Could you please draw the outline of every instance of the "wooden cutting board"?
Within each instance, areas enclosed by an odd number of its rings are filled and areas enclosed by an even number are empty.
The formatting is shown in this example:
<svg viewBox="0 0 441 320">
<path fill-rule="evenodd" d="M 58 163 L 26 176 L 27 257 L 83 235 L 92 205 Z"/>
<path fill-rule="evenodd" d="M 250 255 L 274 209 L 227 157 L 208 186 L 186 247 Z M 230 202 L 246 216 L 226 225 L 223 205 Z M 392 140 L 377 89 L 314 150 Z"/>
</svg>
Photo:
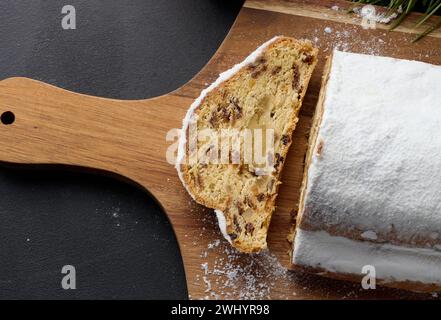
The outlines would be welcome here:
<svg viewBox="0 0 441 320">
<path fill-rule="evenodd" d="M 229 34 L 215 55 L 197 76 L 184 86 L 169 94 L 147 100 L 125 101 L 93 97 L 70 92 L 39 82 L 23 78 L 11 78 L 0 82 L 0 113 L 11 111 L 15 116 L 15 123 L 8 125 L 0 125 L 0 160 L 4 162 L 26 164 L 58 164 L 98 170 L 136 183 L 157 199 L 172 223 L 182 253 L 190 297 L 194 299 L 205 298 L 270 298 L 274 299 L 365 298 L 432 298 L 432 295 L 420 295 L 392 289 L 362 290 L 359 285 L 289 271 L 283 266 L 289 266 L 289 244 L 286 239 L 291 223 L 290 211 L 296 208 L 303 171 L 303 161 L 307 146 L 307 136 L 319 92 L 321 75 L 326 55 L 335 47 L 345 50 L 419 60 L 441 65 L 441 32 L 437 31 L 415 44 L 410 44 L 414 34 L 410 24 L 419 16 L 413 15 L 410 20 L 394 32 L 387 32 L 385 26 L 378 24 L 376 29 L 363 30 L 359 17 L 345 13 L 350 3 L 343 1 L 269 1 L 247 0 Z M 166 159 L 167 149 L 175 142 L 172 129 L 179 129 L 187 109 L 203 88 L 216 79 L 218 74 L 239 62 L 259 45 L 276 34 L 311 39 L 320 49 L 320 61 L 311 80 L 284 172 L 277 205 L 278 209 L 273 218 L 268 238 L 270 252 L 251 256 L 240 254 L 231 249 L 221 237 L 212 212 L 194 203 L 182 187 L 174 168 Z M 172 141 L 166 141 L 167 133 Z"/>
</svg>

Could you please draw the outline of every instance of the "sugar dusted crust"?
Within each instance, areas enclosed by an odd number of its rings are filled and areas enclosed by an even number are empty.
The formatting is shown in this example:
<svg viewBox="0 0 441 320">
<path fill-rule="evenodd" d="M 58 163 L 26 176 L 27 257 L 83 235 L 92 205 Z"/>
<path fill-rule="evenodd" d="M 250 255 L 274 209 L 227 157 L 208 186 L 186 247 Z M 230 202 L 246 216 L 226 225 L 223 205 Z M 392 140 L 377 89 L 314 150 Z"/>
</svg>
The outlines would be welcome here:
<svg viewBox="0 0 441 320">
<path fill-rule="evenodd" d="M 333 236 L 324 231 L 310 231 L 298 229 L 294 249 L 295 253 L 293 261 L 293 268 L 340 280 L 360 282 L 366 274 L 361 272 L 364 266 L 374 266 L 376 271 L 376 285 L 378 285 L 419 292 L 435 292 L 440 290 L 441 274 L 435 271 L 440 267 L 441 257 L 441 252 L 433 249 L 406 247 L 387 244 L 378 244 L 367 241 L 356 241 L 343 237 Z M 317 250 L 318 245 L 322 248 Z"/>
<path fill-rule="evenodd" d="M 345 53 L 336 51 L 327 63 L 320 96 L 312 127 L 294 239 L 292 258 L 294 268 L 338 279 L 360 281 L 363 266 L 372 265 L 376 268 L 377 284 L 408 290 L 432 292 L 441 290 L 441 216 L 439 208 L 440 155 L 441 145 L 439 126 L 435 125 L 440 121 L 440 92 L 434 86 L 441 78 L 441 67 L 410 61 Z M 423 88 L 417 83 L 425 83 Z"/>
<path fill-rule="evenodd" d="M 238 250 L 245 252 L 255 252 L 266 248 L 266 235 L 271 216 L 273 212 L 280 176 L 291 141 L 291 136 L 298 120 L 297 116 L 313 70 L 317 61 L 317 49 L 313 48 L 310 42 L 286 37 L 275 37 L 261 46 L 240 64 L 220 75 L 219 79 L 203 92 L 190 108 L 184 120 L 178 151 L 177 171 L 186 189 L 196 202 L 215 209 L 224 235 Z M 209 128 L 216 129 L 242 129 L 253 128 L 274 129 L 275 135 L 275 149 L 276 153 L 274 171 L 264 175 L 258 173 L 259 169 L 251 165 L 233 164 L 188 164 L 183 161 L 189 149 L 189 128 L 193 122 L 199 129 Z M 198 150 L 207 146 L 198 142 Z"/>
<path fill-rule="evenodd" d="M 187 131 L 197 112 L 197 110 L 203 102 L 208 94 L 216 89 L 223 84 L 243 68 L 251 64 L 253 64 L 268 46 L 282 37 L 280 36 L 275 36 L 260 46 L 243 61 L 241 63 L 237 64 L 230 69 L 220 74 L 218 78 L 210 86 L 203 90 L 197 99 L 192 104 L 187 112 L 185 117 L 183 120 L 183 125 L 179 142 L 176 164 L 176 168 L 180 179 L 187 191 L 193 199 L 199 203 L 194 192 L 187 184 L 187 179 L 184 177 L 185 167 L 182 163 L 186 153 L 188 135 Z"/>
</svg>

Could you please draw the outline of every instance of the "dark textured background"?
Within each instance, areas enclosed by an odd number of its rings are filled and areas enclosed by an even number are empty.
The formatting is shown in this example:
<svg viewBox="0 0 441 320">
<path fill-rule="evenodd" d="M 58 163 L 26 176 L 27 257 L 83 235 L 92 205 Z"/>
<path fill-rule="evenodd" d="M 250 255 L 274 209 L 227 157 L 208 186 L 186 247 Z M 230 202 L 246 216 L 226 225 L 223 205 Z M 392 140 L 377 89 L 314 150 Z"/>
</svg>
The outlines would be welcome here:
<svg viewBox="0 0 441 320">
<path fill-rule="evenodd" d="M 102 176 L 56 169 L 31 169 L 0 166 L 0 298 L 60 299 L 79 298 L 133 298 L 137 299 L 174 298 L 187 298 L 187 291 L 181 258 L 173 232 L 166 218 L 152 199 L 145 193 L 131 185 Z M 12 76 L 25 76 L 40 80 L 77 92 L 107 97 L 130 99 L 147 98 L 166 93 L 185 83 L 202 68 L 223 40 L 241 7 L 242 1 L 236 0 L 92 0 L 47 1 L 43 0 L 0 0 L 0 80 Z M 64 291 L 61 287 L 61 267 L 68 264 L 75 265 L 77 273 L 77 290 Z M 61 25 L 61 8 L 67 4 L 75 5 L 77 13 L 77 30 L 62 30 Z"/>
</svg>

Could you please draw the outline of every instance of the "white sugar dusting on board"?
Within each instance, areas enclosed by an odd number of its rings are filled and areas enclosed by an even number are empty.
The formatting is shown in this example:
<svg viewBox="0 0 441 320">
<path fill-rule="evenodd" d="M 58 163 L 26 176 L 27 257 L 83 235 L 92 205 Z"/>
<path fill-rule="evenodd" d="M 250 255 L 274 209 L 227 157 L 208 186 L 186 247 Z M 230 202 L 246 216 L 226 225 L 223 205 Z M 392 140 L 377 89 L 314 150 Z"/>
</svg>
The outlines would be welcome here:
<svg viewBox="0 0 441 320">
<path fill-rule="evenodd" d="M 249 255 L 243 254 L 231 247 L 222 240 L 217 239 L 207 245 L 207 250 L 200 255 L 204 257 L 210 256 L 210 252 L 219 251 L 223 253 L 222 257 L 217 257 L 211 265 L 207 262 L 201 262 L 202 278 L 202 282 L 205 286 L 205 291 L 207 294 L 204 299 L 240 299 L 245 300 L 266 299 L 270 299 L 272 291 L 283 282 L 288 289 L 289 281 L 294 281 L 294 275 L 281 265 L 275 256 L 267 251 L 262 253 Z M 295 297 L 295 293 L 286 296 L 287 299 Z"/>
<path fill-rule="evenodd" d="M 403 11 L 401 6 L 399 6 L 399 7 L 396 11 L 389 14 L 385 11 L 385 12 L 376 13 L 375 11 L 371 10 L 363 10 L 370 7 L 364 6 L 366 7 L 357 7 L 353 9 L 353 12 L 357 14 L 359 17 L 368 19 L 379 23 L 388 24 L 392 21 L 396 19 Z"/>
<path fill-rule="evenodd" d="M 393 47 L 398 49 L 395 42 L 392 41 L 390 37 L 387 36 L 387 32 L 385 31 L 368 38 L 364 37 L 360 37 L 361 26 L 355 25 L 339 25 L 338 27 L 325 25 L 324 28 L 316 29 L 311 33 L 310 38 L 314 46 L 318 47 L 322 53 L 326 54 L 330 53 L 335 49 L 346 52 L 352 52 L 354 51 L 366 54 L 375 55 L 383 55 L 385 49 Z M 404 34 L 403 37 L 402 42 L 408 42 L 408 40 Z"/>
<path fill-rule="evenodd" d="M 204 295 L 201 299 L 236 299 L 247 300 L 276 298 L 281 299 L 295 299 L 297 293 L 289 290 L 292 284 L 296 282 L 296 275 L 280 264 L 275 255 L 267 251 L 257 254 L 247 254 L 241 253 L 235 249 L 223 238 L 218 229 L 215 217 L 210 211 L 204 208 L 200 208 L 202 216 L 196 217 L 198 209 L 190 213 L 205 226 L 200 231 L 186 236 L 191 244 L 195 246 L 205 242 L 204 248 L 200 253 L 200 273 L 195 276 L 193 283 L 201 288 Z M 201 239 L 211 239 L 207 242 Z M 281 297 L 281 291 L 286 292 Z"/>
<path fill-rule="evenodd" d="M 372 12 L 368 10 L 363 10 L 362 6 L 355 7 L 353 10 L 354 14 L 350 14 L 346 13 L 347 9 L 334 5 L 328 8 L 329 12 L 337 21 L 341 18 L 343 22 L 350 17 L 351 23 L 340 23 L 336 24 L 331 21 L 327 26 L 326 22 L 322 27 L 309 32 L 307 36 L 320 51 L 326 55 L 335 49 L 347 52 L 355 52 L 373 55 L 389 55 L 385 52 L 392 49 L 398 53 L 403 49 L 397 44 L 402 43 L 408 43 L 412 40 L 412 35 L 401 33 L 394 33 L 394 39 L 388 32 L 377 29 L 365 30 L 363 27 L 363 19 L 368 18 L 378 24 L 386 25 L 390 23 L 399 16 L 402 12 L 401 8 L 391 13 L 386 10 L 379 10 Z M 369 37 L 363 36 L 365 33 L 372 34 Z M 329 14 L 323 13 L 325 19 Z M 372 13 L 370 16 L 366 16 L 367 12 Z"/>
</svg>

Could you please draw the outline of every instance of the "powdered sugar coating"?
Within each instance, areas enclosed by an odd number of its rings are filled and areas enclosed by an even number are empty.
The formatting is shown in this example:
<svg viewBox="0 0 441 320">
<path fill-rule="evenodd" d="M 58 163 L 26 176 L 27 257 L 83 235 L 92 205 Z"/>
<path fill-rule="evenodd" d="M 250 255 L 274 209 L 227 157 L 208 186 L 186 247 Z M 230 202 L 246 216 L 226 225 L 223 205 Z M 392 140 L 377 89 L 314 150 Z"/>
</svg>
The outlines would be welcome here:
<svg viewBox="0 0 441 320">
<path fill-rule="evenodd" d="M 307 187 L 301 222 L 296 234 L 293 261 L 301 265 L 318 266 L 333 272 L 360 274 L 362 264 L 371 264 L 381 268 L 380 278 L 441 283 L 441 254 L 439 250 L 441 239 L 435 236 L 441 229 L 441 94 L 441 67 L 418 62 L 334 51 L 331 72 L 326 91 L 323 116 L 318 136 L 321 147 L 320 155 L 314 151 L 308 173 Z"/>
<path fill-rule="evenodd" d="M 216 215 L 218 223 L 219 228 L 224 238 L 230 243 L 231 243 L 231 239 L 227 232 L 227 228 L 225 216 L 223 212 L 219 210 L 215 210 Z"/>
<path fill-rule="evenodd" d="M 363 277 L 362 270 L 364 266 L 370 265 L 375 267 L 376 277 L 386 282 L 397 281 L 409 281 L 420 282 L 429 284 L 436 283 L 441 283 L 441 274 L 440 270 L 441 260 L 441 252 L 433 249 L 415 248 L 385 244 L 377 244 L 369 242 L 354 241 L 344 237 L 332 236 L 328 233 L 324 231 L 307 231 L 299 229 L 296 236 L 293 260 L 294 264 L 313 266 L 321 268 L 331 272 L 357 275 Z"/>
<path fill-rule="evenodd" d="M 309 170 L 303 221 L 312 228 L 325 226 L 329 232 L 358 234 L 370 230 L 376 233 L 379 241 L 386 240 L 393 234 L 396 242 L 413 245 L 430 238 L 430 234 L 441 231 L 441 92 L 439 85 L 441 78 L 441 67 L 418 62 L 335 51 L 324 104 L 324 112 L 318 138 L 322 143 L 320 155 L 314 152 Z"/>
</svg>

